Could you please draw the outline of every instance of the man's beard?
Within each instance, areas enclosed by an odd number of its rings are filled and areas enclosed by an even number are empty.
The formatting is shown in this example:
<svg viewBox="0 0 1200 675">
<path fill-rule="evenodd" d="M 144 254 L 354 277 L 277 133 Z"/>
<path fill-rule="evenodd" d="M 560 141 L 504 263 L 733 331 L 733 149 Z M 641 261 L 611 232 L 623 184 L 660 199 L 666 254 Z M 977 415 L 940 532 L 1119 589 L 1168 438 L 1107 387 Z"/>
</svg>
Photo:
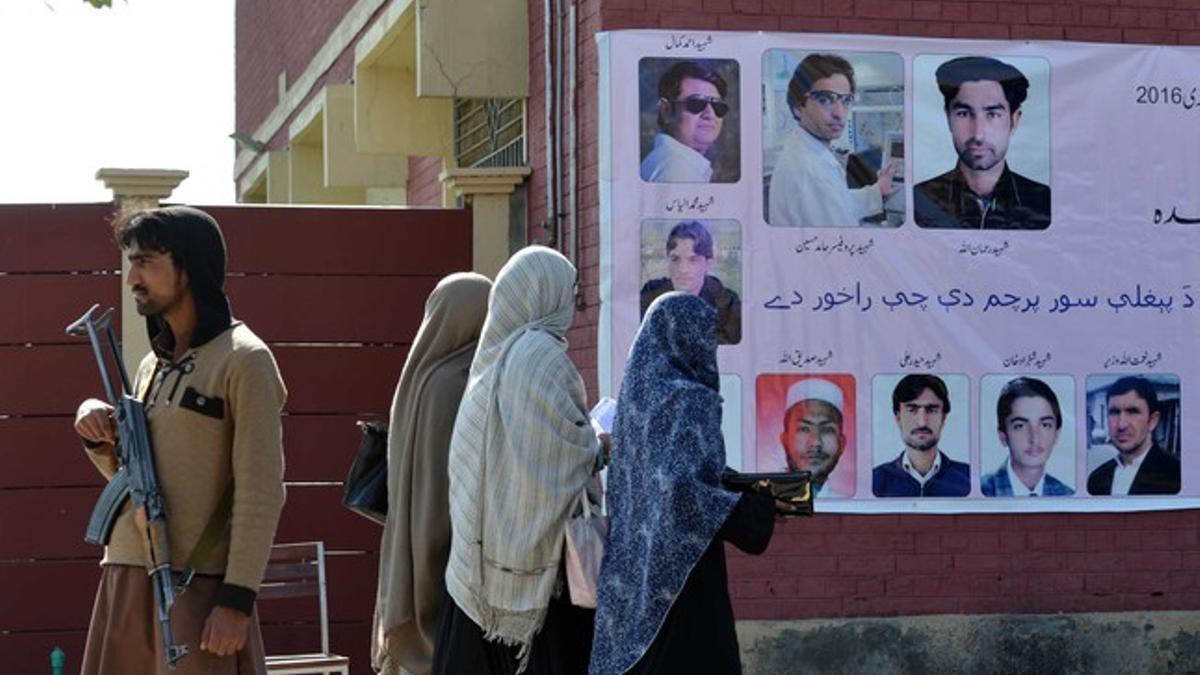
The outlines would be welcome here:
<svg viewBox="0 0 1200 675">
<path fill-rule="evenodd" d="M 1112 440 L 1112 445 L 1121 453 L 1131 455 L 1140 451 L 1144 444 L 1148 446 L 1146 437 L 1134 442 L 1124 444 L 1125 448 L 1115 440 Z"/>
<path fill-rule="evenodd" d="M 928 439 L 922 442 L 914 439 L 911 434 L 905 438 L 905 445 L 917 451 L 926 451 L 936 447 L 940 441 L 940 436 L 931 433 Z"/>
<path fill-rule="evenodd" d="M 153 316 L 160 313 L 160 307 L 152 300 L 147 295 L 145 300 L 139 303 L 135 297 L 134 303 L 137 313 L 142 316 Z"/>
<path fill-rule="evenodd" d="M 986 171 L 991 169 L 1004 161 L 1004 156 L 997 156 L 994 149 L 989 148 L 991 154 L 978 159 L 972 157 L 971 151 L 977 147 L 982 147 L 968 145 L 958 152 L 960 162 L 965 166 L 976 171 Z"/>
<path fill-rule="evenodd" d="M 156 302 L 148 297 L 145 301 L 140 303 L 135 300 L 135 307 L 138 314 L 142 316 L 158 316 L 162 314 L 166 308 L 173 303 L 169 300 L 166 302 Z"/>
<path fill-rule="evenodd" d="M 177 288 L 173 294 L 169 297 L 156 300 L 151 297 L 147 291 L 144 296 L 144 301 L 138 302 L 135 295 L 134 301 L 135 307 L 138 314 L 142 316 L 157 316 L 161 315 L 168 309 L 172 308 L 179 302 L 182 292 Z M 144 287 L 133 287 L 132 291 L 145 291 Z"/>
<path fill-rule="evenodd" d="M 794 464 L 791 456 L 787 457 L 787 463 L 789 470 L 795 472 L 804 471 L 808 471 L 812 474 L 810 479 L 815 483 L 820 484 L 825 482 L 835 467 L 835 463 L 832 455 L 820 451 L 813 456 L 808 456 L 810 468 L 805 469 Z"/>
</svg>

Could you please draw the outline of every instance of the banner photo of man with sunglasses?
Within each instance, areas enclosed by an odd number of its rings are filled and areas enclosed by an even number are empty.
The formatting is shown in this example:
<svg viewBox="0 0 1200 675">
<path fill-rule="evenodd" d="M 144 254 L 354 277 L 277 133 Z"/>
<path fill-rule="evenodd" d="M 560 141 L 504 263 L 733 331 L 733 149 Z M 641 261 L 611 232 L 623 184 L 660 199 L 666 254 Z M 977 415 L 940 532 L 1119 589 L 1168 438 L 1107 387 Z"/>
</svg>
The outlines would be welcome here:
<svg viewBox="0 0 1200 675">
<path fill-rule="evenodd" d="M 897 175 L 903 162 L 885 156 L 880 140 L 903 137 L 903 63 L 898 54 L 822 53 L 797 54 L 786 50 L 769 50 L 764 56 L 765 92 L 768 103 L 764 125 L 765 218 L 770 225 L 804 227 L 899 226 L 904 220 L 903 192 Z"/>
<path fill-rule="evenodd" d="M 645 182 L 666 183 L 734 183 L 740 178 L 740 149 L 738 139 L 737 99 L 739 88 L 737 62 L 733 60 L 648 58 L 642 60 L 639 68 L 641 123 L 641 177 Z"/>
</svg>

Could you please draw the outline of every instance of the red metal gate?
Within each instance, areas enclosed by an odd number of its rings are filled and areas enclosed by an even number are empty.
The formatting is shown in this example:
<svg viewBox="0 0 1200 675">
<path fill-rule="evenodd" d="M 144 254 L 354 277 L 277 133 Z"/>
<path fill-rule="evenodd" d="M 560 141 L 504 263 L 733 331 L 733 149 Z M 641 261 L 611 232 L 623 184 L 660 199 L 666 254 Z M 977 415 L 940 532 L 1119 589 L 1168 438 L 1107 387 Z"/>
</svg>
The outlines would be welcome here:
<svg viewBox="0 0 1200 675">
<path fill-rule="evenodd" d="M 422 317 L 425 298 L 442 275 L 471 268 L 470 213 L 457 209 L 203 207 L 222 223 L 230 254 L 227 287 L 234 313 L 272 346 L 289 391 L 283 426 L 289 495 L 276 541 L 324 540 L 328 549 L 331 637 L 334 650 L 351 656 L 355 673 L 370 673 L 367 660 L 380 528 L 340 507 L 340 487 L 359 437 L 354 421 L 385 416 L 405 355 Z M 101 394 L 89 347 L 62 334 L 62 328 L 91 302 L 119 305 L 119 255 L 105 226 L 113 211 L 110 204 L 59 206 L 0 206 L 0 341 L 0 659 L 6 673 L 48 672 L 49 649 L 60 644 L 68 653 L 68 672 L 77 667 L 97 578 L 98 550 L 82 542 L 83 527 L 102 482 L 83 455 L 70 425 L 79 400 Z M 263 607 L 264 636 L 269 652 L 312 651 L 316 630 L 284 604 L 284 608 Z"/>
</svg>

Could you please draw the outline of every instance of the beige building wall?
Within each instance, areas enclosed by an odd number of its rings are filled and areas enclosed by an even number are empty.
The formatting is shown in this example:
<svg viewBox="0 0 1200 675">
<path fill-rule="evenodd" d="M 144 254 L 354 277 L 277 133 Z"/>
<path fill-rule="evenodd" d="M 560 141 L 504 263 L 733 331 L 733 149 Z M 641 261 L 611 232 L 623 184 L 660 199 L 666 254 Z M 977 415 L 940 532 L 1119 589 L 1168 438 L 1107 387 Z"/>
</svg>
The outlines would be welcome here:
<svg viewBox="0 0 1200 675">
<path fill-rule="evenodd" d="M 527 98 L 529 89 L 528 16 L 524 0 L 491 0 L 485 4 L 468 0 L 393 0 L 380 7 L 379 0 L 361 0 L 352 7 L 290 88 L 280 88 L 278 105 L 252 134 L 252 138 L 275 138 L 286 123 L 286 146 L 264 148 L 244 147 L 234 163 L 241 203 L 406 205 L 409 157 L 439 157 L 447 168 L 440 177 L 447 199 L 461 198 L 473 210 L 476 270 L 493 274 L 509 256 L 510 196 L 529 176 L 529 167 L 461 171 L 454 168 L 454 98 Z M 353 81 L 319 84 L 322 74 L 347 53 L 353 54 Z"/>
</svg>

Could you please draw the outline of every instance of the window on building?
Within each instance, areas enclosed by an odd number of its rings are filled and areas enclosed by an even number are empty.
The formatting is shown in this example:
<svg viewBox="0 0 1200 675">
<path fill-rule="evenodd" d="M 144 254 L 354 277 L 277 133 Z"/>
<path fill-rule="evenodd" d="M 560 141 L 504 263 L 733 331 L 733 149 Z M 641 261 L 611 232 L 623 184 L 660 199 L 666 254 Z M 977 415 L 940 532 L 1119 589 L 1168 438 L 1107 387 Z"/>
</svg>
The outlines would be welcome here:
<svg viewBox="0 0 1200 675">
<path fill-rule="evenodd" d="M 525 165 L 525 99 L 456 99 L 454 109 L 454 140 L 457 165 L 464 168 L 479 167 L 512 167 Z"/>
</svg>

